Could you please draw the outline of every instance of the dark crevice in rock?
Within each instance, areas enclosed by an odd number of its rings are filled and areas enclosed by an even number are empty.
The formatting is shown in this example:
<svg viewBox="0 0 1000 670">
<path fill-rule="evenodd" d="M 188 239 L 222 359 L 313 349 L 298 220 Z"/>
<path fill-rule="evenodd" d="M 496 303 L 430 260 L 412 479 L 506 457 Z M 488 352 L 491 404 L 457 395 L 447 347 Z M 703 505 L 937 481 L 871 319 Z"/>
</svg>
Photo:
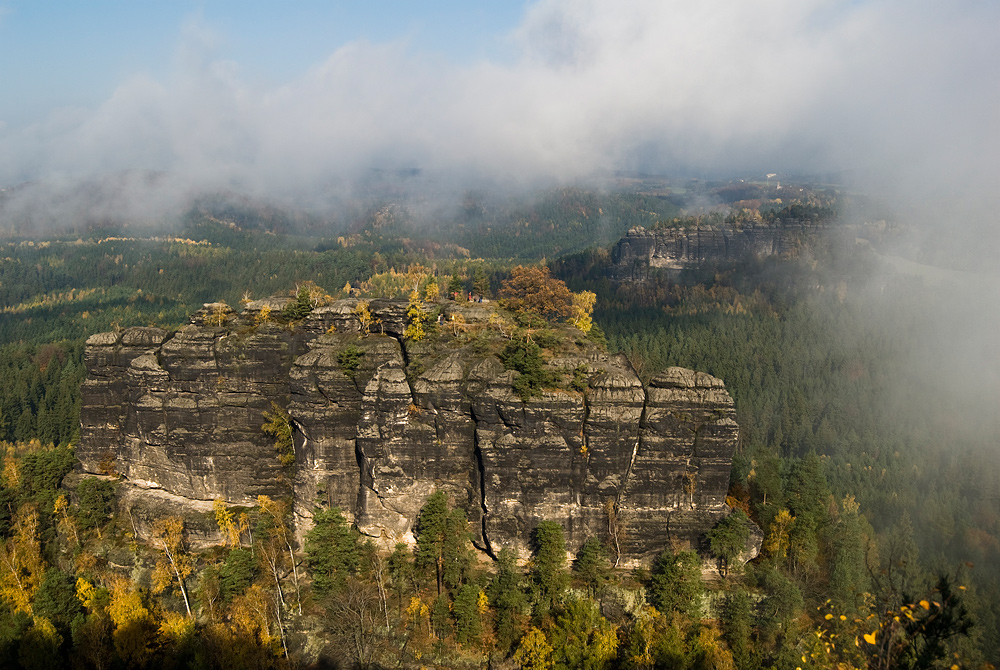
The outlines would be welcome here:
<svg viewBox="0 0 1000 670">
<path fill-rule="evenodd" d="M 407 384 L 410 390 L 411 402 L 416 406 L 417 400 L 413 385 L 410 381 L 409 374 L 411 367 L 411 362 L 410 357 L 405 340 L 402 336 L 397 336 L 389 333 L 388 336 L 396 340 L 399 346 L 403 363 L 403 369 L 407 377 Z"/>
<path fill-rule="evenodd" d="M 309 330 L 290 332 L 266 325 L 237 343 L 219 344 L 224 331 L 195 322 L 172 334 L 143 328 L 88 339 L 79 456 L 86 471 L 99 472 L 105 453 L 115 454 L 119 471 L 131 481 L 195 500 L 225 499 L 231 504 L 252 504 L 259 494 L 278 496 L 287 493 L 288 478 L 260 424 L 273 401 L 287 408 L 293 426 L 296 463 L 295 512 L 305 525 L 320 492 L 368 534 L 411 543 L 419 509 L 436 488 L 466 509 L 480 548 L 491 556 L 508 547 L 527 555 L 531 531 L 542 518 L 562 523 L 571 552 L 588 538 L 608 531 L 607 502 L 630 529 L 621 542 L 625 561 L 648 558 L 672 539 L 691 545 L 726 511 L 729 465 L 738 434 L 731 400 L 719 379 L 674 367 L 643 385 L 625 358 L 589 346 L 554 351 L 559 369 L 570 370 L 587 363 L 587 389 L 582 393 L 551 389 L 525 403 L 513 392 L 511 376 L 491 353 L 458 347 L 450 336 L 419 343 L 404 341 L 405 301 L 372 301 L 372 313 L 387 323 L 386 335 L 365 337 L 354 328 L 353 301 L 341 301 L 322 309 Z M 490 313 L 481 306 L 446 303 L 449 309 L 484 327 Z M 340 355 L 351 346 L 364 351 L 351 375 L 346 374 Z M 688 495 L 682 483 L 695 462 L 698 492 Z"/>
<path fill-rule="evenodd" d="M 355 454 L 358 471 L 359 486 L 357 494 L 356 511 L 355 517 L 359 518 L 367 513 L 367 507 L 365 489 L 372 490 L 372 476 L 367 466 L 365 457 L 360 446 L 356 442 L 355 449 Z"/>
<path fill-rule="evenodd" d="M 485 490 L 486 472 L 483 461 L 483 457 L 478 438 L 474 436 L 474 456 L 478 474 L 477 491 L 481 510 L 480 519 L 480 531 L 484 546 L 483 548 L 490 557 L 496 559 L 496 555 L 493 549 L 487 530 L 487 517 L 488 513 Z"/>
</svg>

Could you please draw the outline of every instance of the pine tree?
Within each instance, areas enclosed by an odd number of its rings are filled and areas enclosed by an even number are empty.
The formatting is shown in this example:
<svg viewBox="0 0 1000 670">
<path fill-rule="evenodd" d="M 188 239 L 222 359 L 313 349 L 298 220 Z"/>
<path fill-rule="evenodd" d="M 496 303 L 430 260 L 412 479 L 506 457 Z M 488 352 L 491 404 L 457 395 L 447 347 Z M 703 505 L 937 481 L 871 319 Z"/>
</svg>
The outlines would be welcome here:
<svg viewBox="0 0 1000 670">
<path fill-rule="evenodd" d="M 420 512 L 415 528 L 416 540 L 415 560 L 417 568 L 425 570 L 433 569 L 436 578 L 437 590 L 440 596 L 443 586 L 445 544 L 448 527 L 449 508 L 447 497 L 443 491 L 435 491 L 427 500 Z"/>
<path fill-rule="evenodd" d="M 496 614 L 497 645 L 501 652 L 507 652 L 522 633 L 522 622 L 528 603 L 522 571 L 516 564 L 517 556 L 511 548 L 503 548 L 497 556 L 497 571 L 487 590 L 488 599 Z"/>
<path fill-rule="evenodd" d="M 70 627 L 74 619 L 83 612 L 80 602 L 75 593 L 74 579 L 58 568 L 48 568 L 45 573 L 43 580 L 36 594 L 32 608 L 33 615 L 45 618 L 51 622 L 62 635 L 69 635 Z"/>
<path fill-rule="evenodd" d="M 436 600 L 431 611 L 431 624 L 435 634 L 440 639 L 445 639 L 452 633 L 451 616 L 451 605 L 447 593 L 442 593 Z"/>
<path fill-rule="evenodd" d="M 551 641 L 553 649 L 554 668 L 586 668 L 594 670 L 602 670 L 609 668 L 617 653 L 619 642 L 616 629 L 600 613 L 597 603 L 587 600 L 570 600 L 563 611 L 557 617 L 551 632 Z"/>
<path fill-rule="evenodd" d="M 394 549 L 387 562 L 387 566 L 392 589 L 397 593 L 397 609 L 401 614 L 404 595 L 413 587 L 414 567 L 409 555 L 408 546 L 401 542 L 395 545 Z"/>
<path fill-rule="evenodd" d="M 322 595 L 338 590 L 345 585 L 347 576 L 358 572 L 361 561 L 361 551 L 358 532 L 349 527 L 338 507 L 325 511 L 319 511 L 314 514 L 314 527 L 307 533 L 305 541 L 305 552 L 316 592 Z"/>
<path fill-rule="evenodd" d="M 473 290 L 475 294 L 486 298 L 490 297 L 490 281 L 485 271 L 482 267 L 477 267 L 473 274 Z"/>
<path fill-rule="evenodd" d="M 650 601 L 659 611 L 666 613 L 674 611 L 679 612 L 692 619 L 699 619 L 704 588 L 701 578 L 701 560 L 694 551 L 686 551 L 675 554 L 668 550 L 662 553 L 654 563 L 648 593 Z"/>
<path fill-rule="evenodd" d="M 727 575 L 732 562 L 746 549 L 750 534 L 749 519 L 741 509 L 734 509 L 731 513 L 722 519 L 710 530 L 706 534 L 712 554 L 719 558 L 721 574 Z"/>
<path fill-rule="evenodd" d="M 859 506 L 852 496 L 848 496 L 842 501 L 840 517 L 837 522 L 831 529 L 831 542 L 833 550 L 830 574 L 830 594 L 833 599 L 850 612 L 855 612 L 863 603 L 863 597 L 870 587 L 869 573 L 865 558 L 866 540 L 869 534 L 866 523 L 859 512 Z"/>
<path fill-rule="evenodd" d="M 448 285 L 449 297 L 454 298 L 457 296 L 461 300 L 464 296 L 464 282 L 457 272 L 450 277 Z"/>
<path fill-rule="evenodd" d="M 738 670 L 752 670 L 757 667 L 751 636 L 753 627 L 753 605 L 749 595 L 745 589 L 739 587 L 729 592 L 726 596 L 723 607 L 722 620 L 725 639 L 729 646 L 735 663 Z"/>
<path fill-rule="evenodd" d="M 592 537 L 587 539 L 578 552 L 572 567 L 572 571 L 586 586 L 591 597 L 594 599 L 611 577 L 611 567 L 606 548 L 597 538 Z"/>
<path fill-rule="evenodd" d="M 536 616 L 543 619 L 554 606 L 562 601 L 569 583 L 569 575 L 566 570 L 566 552 L 562 526 L 553 521 L 541 521 L 533 534 L 534 545 L 534 554 L 531 564 L 530 577 L 534 594 Z"/>
<path fill-rule="evenodd" d="M 474 643 L 480 635 L 482 631 L 479 609 L 478 609 L 480 590 L 475 584 L 468 583 L 461 587 L 458 591 L 453 604 L 456 638 L 459 644 L 466 645 Z"/>
</svg>

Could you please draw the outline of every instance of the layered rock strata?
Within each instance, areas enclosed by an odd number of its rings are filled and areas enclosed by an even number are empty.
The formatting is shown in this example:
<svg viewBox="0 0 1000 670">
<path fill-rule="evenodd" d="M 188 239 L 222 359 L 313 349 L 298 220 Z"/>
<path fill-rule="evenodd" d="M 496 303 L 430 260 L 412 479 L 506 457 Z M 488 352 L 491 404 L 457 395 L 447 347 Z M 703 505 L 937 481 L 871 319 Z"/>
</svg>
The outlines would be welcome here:
<svg viewBox="0 0 1000 670">
<path fill-rule="evenodd" d="M 90 337 L 86 353 L 89 375 L 83 387 L 82 438 L 77 453 L 87 472 L 116 471 L 134 485 L 194 501 L 222 498 L 232 505 L 252 505 L 258 495 L 293 496 L 297 517 L 304 527 L 316 506 L 338 506 L 368 535 L 412 542 L 415 520 L 428 495 L 440 488 L 468 514 L 477 544 L 491 553 L 508 546 L 527 555 L 531 533 L 541 519 L 555 520 L 563 526 L 570 551 L 592 536 L 608 539 L 625 560 L 649 558 L 670 544 L 693 547 L 728 509 L 724 503 L 738 429 L 731 400 L 720 379 L 674 367 L 643 385 L 624 357 L 606 354 L 569 326 L 556 331 L 561 343 L 549 347 L 546 366 L 564 381 L 525 403 L 514 391 L 515 371 L 506 370 L 495 353 L 505 340 L 489 323 L 492 307 L 444 302 L 433 305 L 443 322 L 421 343 L 404 340 L 406 303 L 371 300 L 372 332 L 363 334 L 353 299 L 316 309 L 293 328 L 261 318 L 269 310 L 280 310 L 283 301 L 251 303 L 240 316 L 220 304 L 206 305 L 179 331 L 139 327 Z M 286 411 L 293 429 L 294 465 L 282 465 L 272 440 L 262 429 L 265 412 Z"/>
<path fill-rule="evenodd" d="M 749 223 L 687 228 L 663 228 L 650 230 L 639 226 L 629 230 L 613 249 L 611 274 L 618 280 L 643 280 L 651 268 L 669 271 L 677 271 L 700 266 L 707 262 L 734 260 L 750 255 L 763 256 L 786 254 L 794 250 L 810 236 L 826 228 L 826 223 L 791 219 L 772 223 Z"/>
</svg>

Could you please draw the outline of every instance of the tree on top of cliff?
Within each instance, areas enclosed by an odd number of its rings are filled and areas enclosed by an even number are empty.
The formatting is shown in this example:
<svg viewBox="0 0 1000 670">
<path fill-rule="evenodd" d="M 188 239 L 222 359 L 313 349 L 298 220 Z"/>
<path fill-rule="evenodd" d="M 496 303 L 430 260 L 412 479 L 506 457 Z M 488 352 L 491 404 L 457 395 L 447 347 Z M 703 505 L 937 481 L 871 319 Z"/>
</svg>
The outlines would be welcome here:
<svg viewBox="0 0 1000 670">
<path fill-rule="evenodd" d="M 548 267 L 533 267 L 517 266 L 511 270 L 511 277 L 504 281 L 500 293 L 500 302 L 504 308 L 517 312 L 537 314 L 546 317 L 556 316 L 569 317 L 573 315 L 573 296 L 564 282 L 551 276 Z"/>
<path fill-rule="evenodd" d="M 306 317 L 314 308 L 328 304 L 334 299 L 323 288 L 317 285 L 311 280 L 297 285 L 294 293 L 295 301 L 288 304 L 283 310 L 283 316 L 290 320 L 300 320 Z"/>
<path fill-rule="evenodd" d="M 581 331 L 586 334 L 590 333 L 593 326 L 592 314 L 596 303 L 596 294 L 590 291 L 584 291 L 572 294 L 572 300 L 570 322 Z"/>
<path fill-rule="evenodd" d="M 407 314 L 409 321 L 403 336 L 412 341 L 419 341 L 423 339 L 425 335 L 424 323 L 428 318 L 426 313 L 423 308 L 418 291 L 414 289 L 409 296 L 409 300 Z"/>
</svg>

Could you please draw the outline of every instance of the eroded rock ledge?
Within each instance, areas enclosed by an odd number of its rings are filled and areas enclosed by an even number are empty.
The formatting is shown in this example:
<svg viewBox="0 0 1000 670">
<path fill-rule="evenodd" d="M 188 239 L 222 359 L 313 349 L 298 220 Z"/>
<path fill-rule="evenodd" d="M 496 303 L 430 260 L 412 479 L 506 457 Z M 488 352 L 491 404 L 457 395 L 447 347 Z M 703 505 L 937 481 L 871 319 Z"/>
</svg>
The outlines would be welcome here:
<svg viewBox="0 0 1000 670">
<path fill-rule="evenodd" d="M 717 226 L 709 226 L 648 229 L 640 226 L 630 229 L 613 249 L 610 273 L 614 279 L 643 281 L 651 269 L 674 271 L 697 267 L 709 262 L 729 261 L 752 255 L 759 257 L 788 254 L 828 227 L 827 221 L 804 221 L 789 219 L 766 223 L 725 224 Z"/>
<path fill-rule="evenodd" d="M 77 453 L 87 472 L 115 470 L 133 484 L 196 501 L 224 498 L 231 504 L 253 504 L 257 495 L 293 496 L 299 521 L 305 527 L 316 505 L 339 505 L 366 534 L 409 542 L 419 509 L 434 490 L 444 489 L 472 520 L 479 546 L 493 553 L 506 545 L 527 554 L 531 530 L 543 519 L 557 520 L 565 529 L 568 549 L 575 550 L 590 536 L 609 536 L 609 509 L 614 510 L 623 559 L 645 559 L 670 545 L 697 546 L 704 532 L 729 510 L 724 503 L 738 430 L 731 399 L 719 378 L 673 367 L 644 385 L 623 357 L 604 353 L 569 326 L 558 332 L 563 341 L 550 352 L 546 365 L 570 379 L 578 368 L 576 388 L 552 389 L 525 403 L 513 391 L 515 372 L 505 370 L 495 352 L 504 339 L 488 325 L 491 305 L 438 303 L 444 325 L 423 342 L 404 341 L 406 303 L 373 299 L 369 308 L 384 332 L 362 336 L 352 299 L 313 310 L 296 328 L 258 320 L 262 308 L 281 310 L 283 299 L 251 302 L 240 316 L 222 304 L 207 305 L 177 332 L 141 327 L 91 336 L 86 347 L 88 377 L 83 386 L 82 437 Z M 295 466 L 282 467 L 272 441 L 260 428 L 273 403 L 287 410 L 294 430 Z"/>
</svg>

